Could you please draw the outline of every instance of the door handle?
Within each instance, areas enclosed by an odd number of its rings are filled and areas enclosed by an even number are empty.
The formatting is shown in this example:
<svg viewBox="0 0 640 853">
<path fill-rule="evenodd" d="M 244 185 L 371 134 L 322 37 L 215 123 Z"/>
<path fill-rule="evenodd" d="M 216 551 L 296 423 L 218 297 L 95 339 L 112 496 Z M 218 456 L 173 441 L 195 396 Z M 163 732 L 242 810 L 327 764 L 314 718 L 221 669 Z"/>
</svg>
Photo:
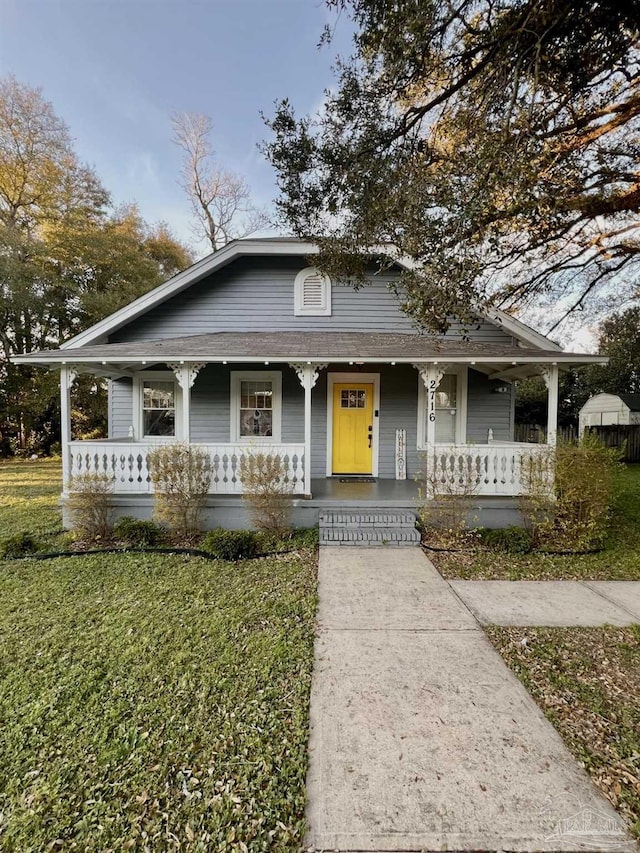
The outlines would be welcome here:
<svg viewBox="0 0 640 853">
<path fill-rule="evenodd" d="M 368 447 L 372 449 L 372 425 L 369 425 L 368 430 Z"/>
</svg>

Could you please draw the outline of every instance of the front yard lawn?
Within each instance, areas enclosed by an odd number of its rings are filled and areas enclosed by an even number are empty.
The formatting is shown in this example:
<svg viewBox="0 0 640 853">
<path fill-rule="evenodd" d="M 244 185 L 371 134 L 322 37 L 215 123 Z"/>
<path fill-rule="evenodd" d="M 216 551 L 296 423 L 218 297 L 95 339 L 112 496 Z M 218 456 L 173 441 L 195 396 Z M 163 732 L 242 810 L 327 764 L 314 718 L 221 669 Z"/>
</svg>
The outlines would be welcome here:
<svg viewBox="0 0 640 853">
<path fill-rule="evenodd" d="M 538 703 L 545 714 L 558 730 L 570 750 L 585 767 L 596 785 L 627 820 L 636 836 L 640 834 L 640 625 L 624 628 L 607 626 L 600 628 L 508 628 L 489 627 L 486 631 L 492 642 Z"/>
<path fill-rule="evenodd" d="M 612 526 L 605 548 L 596 554 L 555 555 L 536 552 L 521 554 L 514 554 L 480 548 L 449 553 L 426 551 L 440 573 L 446 578 L 481 580 L 548 580 L 555 579 L 598 580 L 640 580 L 640 465 L 627 465 L 621 475 L 621 491 L 615 507 Z"/>
<path fill-rule="evenodd" d="M 15 853 L 63 850 L 94 851 L 293 851 L 301 848 L 304 817 L 308 723 L 316 586 L 316 555 L 312 549 L 234 564 L 175 555 L 144 554 L 90 555 L 46 561 L 0 561 L 0 850 Z M 28 529 L 44 534 L 58 530 L 59 467 L 52 463 L 0 464 L 0 519 L 4 535 Z"/>
<path fill-rule="evenodd" d="M 62 531 L 61 515 L 57 505 L 62 488 L 61 459 L 0 461 L 0 539 L 13 534 L 28 531 L 37 535 L 51 535 Z"/>
</svg>

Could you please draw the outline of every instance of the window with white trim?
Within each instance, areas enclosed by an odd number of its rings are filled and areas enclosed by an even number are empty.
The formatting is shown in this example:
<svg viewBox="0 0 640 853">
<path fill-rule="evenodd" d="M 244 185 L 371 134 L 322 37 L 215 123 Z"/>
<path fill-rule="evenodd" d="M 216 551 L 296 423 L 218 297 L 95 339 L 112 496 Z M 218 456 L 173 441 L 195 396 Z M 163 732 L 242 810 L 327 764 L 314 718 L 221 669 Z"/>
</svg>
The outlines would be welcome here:
<svg viewBox="0 0 640 853">
<path fill-rule="evenodd" d="M 299 316 L 331 316 L 331 282 L 328 277 L 315 268 L 309 267 L 300 271 L 297 275 L 294 282 L 294 315 Z"/>
<path fill-rule="evenodd" d="M 143 417 L 143 436 L 176 436 L 176 406 L 175 383 L 170 381 L 144 380 L 143 385 L 142 413 Z"/>
<path fill-rule="evenodd" d="M 454 444 L 466 442 L 466 424 L 467 370 L 463 368 L 459 370 L 445 373 L 442 377 L 435 394 L 435 440 L 437 444 Z M 428 397 L 421 377 L 419 381 L 418 410 L 418 444 L 419 448 L 427 447 Z"/>
<path fill-rule="evenodd" d="M 458 405 L 458 374 L 448 373 L 442 377 L 435 394 L 435 437 L 436 443 L 455 443 L 457 431 Z"/>
<path fill-rule="evenodd" d="M 282 397 L 281 388 L 281 373 L 262 371 L 231 371 L 231 441 L 280 442 Z"/>
<path fill-rule="evenodd" d="M 179 411 L 181 404 L 181 393 L 173 373 L 169 371 L 140 372 L 134 379 L 134 428 L 136 437 L 145 438 L 167 439 L 180 437 Z"/>
</svg>

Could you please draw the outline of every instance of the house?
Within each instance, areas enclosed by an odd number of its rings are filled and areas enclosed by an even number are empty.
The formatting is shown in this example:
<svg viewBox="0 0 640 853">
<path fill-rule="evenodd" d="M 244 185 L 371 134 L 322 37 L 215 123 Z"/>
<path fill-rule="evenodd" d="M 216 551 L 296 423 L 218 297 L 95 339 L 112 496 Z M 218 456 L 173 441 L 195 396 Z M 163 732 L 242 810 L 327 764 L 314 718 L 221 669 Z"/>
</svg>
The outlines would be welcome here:
<svg viewBox="0 0 640 853">
<path fill-rule="evenodd" d="M 441 479 L 455 479 L 463 468 L 471 472 L 484 524 L 504 524 L 521 489 L 520 463 L 541 447 L 514 443 L 514 380 L 540 373 L 548 386 L 548 443 L 555 444 L 559 371 L 581 364 L 607 361 L 601 357 L 566 353 L 555 343 L 503 312 L 490 310 L 467 331 L 455 322 L 443 337 L 421 332 L 403 311 L 395 287 L 403 262 L 383 273 L 372 263 L 369 285 L 357 290 L 331 281 L 312 266 L 316 246 L 296 239 L 246 239 L 231 243 L 65 343 L 60 349 L 17 356 L 15 362 L 60 368 L 64 482 L 85 471 L 104 472 L 113 478 L 117 513 L 150 516 L 152 500 L 146 453 L 156 444 L 178 439 L 205 447 L 213 462 L 213 475 L 207 512 L 210 522 L 230 527 L 245 526 L 238 466 L 242 455 L 258 447 L 283 455 L 296 499 L 295 522 L 313 525 L 323 507 L 413 508 L 416 494 L 415 474 L 426 461 Z M 81 372 L 109 378 L 109 438 L 104 440 L 74 441 L 70 419 L 70 396 L 74 378 Z"/>
<path fill-rule="evenodd" d="M 622 394 L 618 395 L 602 393 L 589 398 L 579 412 L 579 432 L 581 436 L 584 432 L 585 428 L 593 426 L 640 424 L 640 394 Z"/>
</svg>

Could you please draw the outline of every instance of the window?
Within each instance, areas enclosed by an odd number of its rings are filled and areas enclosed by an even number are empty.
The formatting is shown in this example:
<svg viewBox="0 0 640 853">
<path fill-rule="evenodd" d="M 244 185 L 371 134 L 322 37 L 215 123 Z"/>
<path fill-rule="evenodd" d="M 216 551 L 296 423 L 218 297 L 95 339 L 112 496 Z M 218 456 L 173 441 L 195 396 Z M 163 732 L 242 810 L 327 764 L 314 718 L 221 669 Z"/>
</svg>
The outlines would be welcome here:
<svg viewBox="0 0 640 853">
<path fill-rule="evenodd" d="M 341 408 L 366 408 L 366 390 L 362 389 L 343 389 L 341 392 L 341 397 L 340 404 Z"/>
<path fill-rule="evenodd" d="M 265 437 L 273 437 L 273 384 L 270 380 L 264 381 L 240 380 L 240 437 L 258 436 Z"/>
<path fill-rule="evenodd" d="M 133 404 L 132 421 L 133 433 L 136 439 L 154 438 L 159 441 L 180 438 L 182 429 L 180 416 L 182 401 L 182 393 L 171 370 L 157 371 L 142 371 L 135 376 L 133 383 Z"/>
<path fill-rule="evenodd" d="M 435 412 L 436 416 L 435 427 L 435 437 L 436 443 L 455 443 L 457 431 L 456 426 L 458 414 L 457 403 L 457 396 L 458 376 L 454 374 L 445 374 L 442 378 L 436 392 L 435 399 Z"/>
<path fill-rule="evenodd" d="M 281 403 L 281 373 L 233 371 L 231 375 L 231 441 L 280 441 Z"/>
<path fill-rule="evenodd" d="M 303 269 L 296 277 L 294 284 L 294 312 L 296 316 L 331 316 L 331 283 L 329 278 L 318 270 L 312 267 Z"/>
<path fill-rule="evenodd" d="M 142 435 L 147 436 L 176 436 L 176 412 L 175 385 L 174 381 L 144 380 L 142 384 Z"/>
<path fill-rule="evenodd" d="M 435 394 L 434 406 L 435 410 L 435 440 L 437 444 L 458 444 L 466 442 L 467 370 L 463 369 L 445 373 L 442 377 Z M 422 378 L 419 378 L 418 429 L 418 448 L 425 448 L 427 444 L 428 399 Z"/>
</svg>

